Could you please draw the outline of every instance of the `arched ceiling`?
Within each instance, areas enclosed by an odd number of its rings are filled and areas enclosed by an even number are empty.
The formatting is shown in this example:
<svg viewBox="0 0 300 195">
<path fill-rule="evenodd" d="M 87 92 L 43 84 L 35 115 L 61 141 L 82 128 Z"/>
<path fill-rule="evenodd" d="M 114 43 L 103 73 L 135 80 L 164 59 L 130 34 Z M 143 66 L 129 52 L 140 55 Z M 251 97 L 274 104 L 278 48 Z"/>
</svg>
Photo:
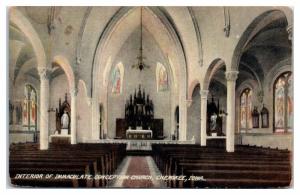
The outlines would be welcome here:
<svg viewBox="0 0 300 195">
<path fill-rule="evenodd" d="M 239 69 L 239 76 L 237 81 L 237 85 L 241 84 L 245 79 L 258 79 L 263 83 L 266 73 L 277 63 L 291 56 L 292 49 L 286 28 L 287 26 L 287 19 L 284 12 L 278 10 L 268 11 L 275 8 L 270 7 L 265 9 L 266 13 L 258 21 L 247 37 L 241 50 Z M 54 35 L 57 36 L 55 40 L 63 39 L 67 36 L 72 37 L 68 40 L 76 42 L 81 29 L 82 30 L 83 50 L 89 47 L 93 48 L 89 51 L 89 58 L 93 58 L 91 53 L 95 50 L 94 46 L 111 18 L 120 9 L 119 7 L 99 8 L 95 7 L 91 8 L 90 18 L 87 16 L 86 26 L 82 29 L 81 28 L 88 7 L 79 7 L 75 9 L 68 7 L 56 7 L 55 12 L 54 20 L 56 27 Z M 195 14 L 194 18 L 199 27 L 203 41 L 203 53 L 209 60 L 211 56 L 223 57 L 218 55 L 224 49 L 218 49 L 219 45 L 225 44 L 229 47 L 231 42 L 225 42 L 232 38 L 233 34 L 238 35 L 242 35 L 246 28 L 240 28 L 241 24 L 248 26 L 254 18 L 258 17 L 258 12 L 252 15 L 244 14 L 251 19 L 251 21 L 235 20 L 237 27 L 232 25 L 232 35 L 227 39 L 223 33 L 223 7 L 214 8 L 194 7 L 192 9 Z M 9 53 L 10 73 L 10 77 L 16 79 L 21 72 L 34 77 L 39 78 L 36 69 L 37 61 L 30 42 L 18 27 L 11 23 L 9 25 Z M 193 79 L 200 77 L 199 75 L 205 75 L 195 57 L 197 52 L 194 46 L 198 44 L 196 40 L 196 34 L 192 25 L 185 25 L 193 22 L 189 15 L 186 7 L 177 8 L 171 7 L 164 7 L 163 9 L 178 32 L 178 36 L 183 40 L 183 46 L 188 58 L 193 59 L 188 65 Z M 102 64 L 107 64 L 108 59 L 113 62 L 115 58 L 128 39 L 140 25 L 140 7 L 129 9 L 121 19 L 117 21 L 114 31 L 110 33 L 101 56 Z M 149 32 L 161 50 L 164 57 L 179 67 L 177 59 L 178 57 L 174 49 L 173 35 L 169 33 L 165 23 L 154 10 L 161 8 L 143 7 L 143 28 Z M 41 40 L 46 51 L 50 42 L 44 41 L 45 37 L 49 37 L 47 25 L 47 20 L 49 15 L 50 7 L 19 7 L 18 10 L 22 12 L 35 29 Z M 76 45 L 76 43 L 70 43 L 69 46 L 56 42 L 53 49 L 68 57 L 72 67 L 77 56 L 74 48 L 69 49 L 70 45 Z M 85 66 L 91 66 L 92 62 L 84 59 L 81 65 L 84 70 L 78 69 L 86 75 L 83 79 L 86 83 L 90 78 L 91 70 Z M 224 82 L 224 74 L 225 70 L 221 70 L 221 73 L 216 73 L 212 79 Z M 58 67 L 54 66 L 52 78 L 58 76 L 64 72 Z M 174 75 L 178 75 L 180 70 L 173 67 Z M 239 13 L 232 13 L 236 18 Z M 71 28 L 72 32 L 64 31 Z M 90 39 L 86 37 L 92 37 L 91 33 L 94 37 Z M 97 22 L 90 23 L 92 20 Z M 225 66 L 231 66 L 229 63 Z M 94 15 L 97 11 L 98 15 Z M 188 36 L 189 32 L 192 36 Z M 68 51 L 69 55 L 65 55 Z M 187 37 L 194 37 L 189 39 Z"/>
<path fill-rule="evenodd" d="M 218 69 L 213 75 L 210 82 L 209 87 L 209 91 L 213 91 L 218 92 L 218 90 L 221 94 L 225 91 L 224 95 L 225 93 L 226 95 L 226 87 L 227 85 L 225 77 L 226 68 L 224 64 L 223 66 Z"/>
<path fill-rule="evenodd" d="M 141 10 L 139 6 L 128 11 L 122 18 L 118 20 L 113 30 L 106 39 L 106 43 L 102 47 L 106 49 L 99 53 L 101 56 L 95 56 L 99 59 L 97 63 L 101 66 L 106 65 L 109 58 L 113 62 L 115 58 L 128 39 L 136 30 L 140 28 L 140 18 Z M 178 55 L 174 41 L 172 36 L 163 22 L 160 17 L 156 15 L 151 8 L 145 7 L 143 8 L 142 25 L 144 30 L 149 33 L 161 51 L 165 59 L 169 59 L 176 64 L 178 64 Z M 177 77 L 179 73 L 179 68 L 175 68 L 171 62 L 170 64 L 174 77 Z M 183 73 L 184 68 L 180 71 Z M 102 67 L 102 70 L 107 68 Z M 103 76 L 104 80 L 107 77 Z M 139 37 L 136 38 L 139 39 Z M 184 64 L 181 65 L 184 66 Z M 176 86 L 176 80 L 175 83 Z"/>
<path fill-rule="evenodd" d="M 139 6 L 131 10 L 118 22 L 117 26 L 110 36 L 110 40 L 109 45 L 106 45 L 105 49 L 110 56 L 114 57 L 118 53 L 120 49 L 129 37 L 136 29 L 140 27 L 140 15 L 141 11 Z M 170 36 L 167 32 L 166 28 L 161 21 L 148 7 L 143 7 L 143 18 L 142 22 L 143 28 L 147 30 L 156 41 L 159 45 L 159 46 L 165 54 L 171 53 L 172 48 L 170 48 Z"/>
<path fill-rule="evenodd" d="M 22 69 L 28 67 L 33 67 L 34 64 L 36 64 L 36 60 L 35 55 L 33 49 L 31 45 L 26 37 L 18 27 L 11 23 L 9 25 L 9 45 L 10 51 L 9 49 L 10 69 L 9 68 L 10 75 L 9 73 L 10 77 L 14 82 L 15 80 Z M 30 75 L 36 78 L 39 76 L 33 71 L 32 70 Z M 28 73 L 31 71 L 27 69 L 27 71 L 21 73 Z"/>
<path fill-rule="evenodd" d="M 248 79 L 253 79 L 260 83 L 264 82 L 265 76 L 275 65 L 281 61 L 290 57 L 292 52 L 291 43 L 288 37 L 288 33 L 286 29 L 288 24 L 286 17 L 283 12 L 277 10 L 266 13 L 253 30 L 250 34 L 248 39 L 246 43 L 243 48 L 242 53 L 240 60 L 239 67 L 239 74 L 238 78 L 237 85 Z"/>
</svg>

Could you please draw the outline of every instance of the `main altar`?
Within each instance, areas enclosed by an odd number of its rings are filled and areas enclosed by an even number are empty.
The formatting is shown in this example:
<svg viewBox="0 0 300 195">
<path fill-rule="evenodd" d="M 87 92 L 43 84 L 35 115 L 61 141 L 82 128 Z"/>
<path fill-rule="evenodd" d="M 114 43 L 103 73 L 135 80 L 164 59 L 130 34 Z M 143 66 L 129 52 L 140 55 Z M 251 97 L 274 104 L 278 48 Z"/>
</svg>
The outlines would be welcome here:
<svg viewBox="0 0 300 195">
<path fill-rule="evenodd" d="M 129 139 L 152 139 L 152 130 L 132 130 L 128 129 L 127 131 L 126 129 L 126 138 Z"/>
<path fill-rule="evenodd" d="M 125 107 L 125 118 L 116 118 L 116 139 L 163 139 L 163 119 L 154 118 L 154 107 L 153 102 L 150 98 L 150 96 L 145 94 L 145 90 L 141 88 L 140 84 L 138 90 L 139 91 L 135 90 L 134 94 L 131 94 L 126 102 Z"/>
</svg>

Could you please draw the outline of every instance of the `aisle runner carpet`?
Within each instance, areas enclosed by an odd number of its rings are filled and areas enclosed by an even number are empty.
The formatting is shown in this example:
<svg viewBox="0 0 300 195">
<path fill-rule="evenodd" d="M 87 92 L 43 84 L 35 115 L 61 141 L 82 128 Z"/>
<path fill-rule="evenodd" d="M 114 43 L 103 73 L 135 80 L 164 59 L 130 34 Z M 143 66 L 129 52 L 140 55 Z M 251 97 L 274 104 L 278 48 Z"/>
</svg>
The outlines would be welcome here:
<svg viewBox="0 0 300 195">
<path fill-rule="evenodd" d="M 137 157 L 132 156 L 130 160 L 129 165 L 127 170 L 126 175 L 136 176 L 140 176 L 142 175 L 147 176 L 151 175 L 150 172 L 147 161 L 145 157 L 141 157 L 135 156 Z M 128 179 L 124 180 L 122 186 L 125 188 L 147 188 L 152 187 L 154 186 L 151 180 L 147 179 L 137 179 L 137 180 L 130 178 L 132 179 Z"/>
</svg>

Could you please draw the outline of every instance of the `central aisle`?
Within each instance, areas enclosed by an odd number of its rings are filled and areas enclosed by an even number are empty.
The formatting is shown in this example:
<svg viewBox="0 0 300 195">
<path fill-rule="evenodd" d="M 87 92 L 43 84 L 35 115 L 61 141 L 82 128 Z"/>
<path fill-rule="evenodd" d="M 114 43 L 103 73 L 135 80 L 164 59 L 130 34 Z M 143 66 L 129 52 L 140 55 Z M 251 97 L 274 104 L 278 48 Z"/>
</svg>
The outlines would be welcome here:
<svg viewBox="0 0 300 195">
<path fill-rule="evenodd" d="M 129 177 L 126 179 L 116 179 L 107 187 L 133 188 L 164 188 L 165 186 L 163 182 L 155 179 L 158 175 L 162 175 L 161 174 L 153 160 L 151 156 L 127 156 L 120 165 L 115 174 L 116 175 Z"/>
</svg>

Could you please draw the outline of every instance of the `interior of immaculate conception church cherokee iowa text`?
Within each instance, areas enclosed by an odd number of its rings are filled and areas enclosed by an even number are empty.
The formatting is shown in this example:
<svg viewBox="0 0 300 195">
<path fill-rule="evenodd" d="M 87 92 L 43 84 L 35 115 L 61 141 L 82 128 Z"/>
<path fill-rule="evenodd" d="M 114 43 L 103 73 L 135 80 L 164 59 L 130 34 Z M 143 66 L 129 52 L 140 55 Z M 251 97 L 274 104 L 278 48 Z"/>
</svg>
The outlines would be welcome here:
<svg viewBox="0 0 300 195">
<path fill-rule="evenodd" d="M 8 7 L 9 89 L 9 136 L 9 185 L 14 188 L 33 187 L 93 188 L 291 188 L 293 184 L 293 103 L 293 9 L 289 7 L 183 7 L 128 7 L 109 6 L 103 7 L 27 7 Z"/>
</svg>

